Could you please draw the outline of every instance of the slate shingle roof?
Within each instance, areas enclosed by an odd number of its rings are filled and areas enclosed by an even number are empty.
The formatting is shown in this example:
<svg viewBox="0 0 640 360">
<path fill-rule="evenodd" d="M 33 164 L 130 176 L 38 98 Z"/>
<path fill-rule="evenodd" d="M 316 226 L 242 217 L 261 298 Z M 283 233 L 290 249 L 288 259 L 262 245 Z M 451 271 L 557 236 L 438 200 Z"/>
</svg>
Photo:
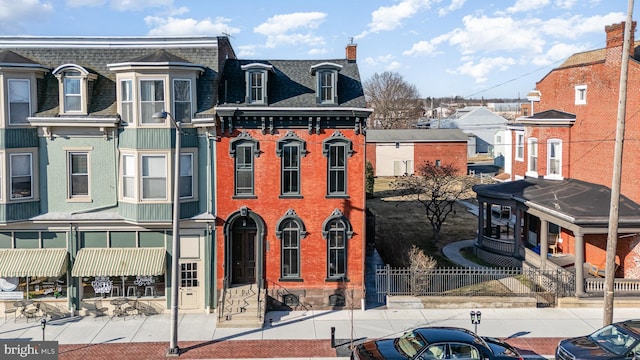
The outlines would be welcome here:
<svg viewBox="0 0 640 360">
<path fill-rule="evenodd" d="M 316 77 L 311 74 L 310 70 L 312 66 L 325 62 L 330 62 L 343 66 L 338 75 L 338 104 L 333 106 L 346 107 L 366 108 L 366 104 L 357 64 L 343 59 L 338 60 L 227 60 L 224 67 L 224 71 L 221 78 L 221 94 L 218 107 L 230 107 L 245 106 L 245 94 L 246 90 L 245 79 L 245 71 L 241 69 L 242 65 L 259 63 L 273 66 L 273 72 L 269 72 L 267 85 L 268 103 L 264 106 L 275 107 L 301 108 L 316 107 L 321 108 L 327 106 L 316 103 Z M 227 89 L 226 94 L 223 89 Z"/>
<path fill-rule="evenodd" d="M 196 117 L 206 115 L 211 116 L 214 112 L 214 107 L 217 101 L 217 80 L 220 64 L 218 57 L 221 43 L 230 46 L 227 41 L 218 41 L 218 46 L 209 45 L 216 42 L 217 38 L 202 38 L 210 44 L 203 46 L 190 46 L 178 47 L 174 45 L 159 51 L 162 44 L 162 38 L 143 38 L 144 43 L 158 42 L 152 45 L 124 46 L 119 45 L 92 47 L 90 43 L 85 47 L 76 45 L 67 47 L 59 46 L 18 46 L 14 48 L 4 45 L 1 53 L 5 60 L 24 58 L 34 63 L 54 69 L 63 64 L 77 64 L 96 74 L 98 78 L 91 82 L 89 112 L 90 117 L 112 117 L 117 115 L 116 90 L 116 73 L 107 69 L 107 64 L 114 64 L 137 61 L 187 63 L 198 64 L 204 66 L 204 72 L 199 77 L 196 84 L 198 97 L 197 102 Z M 59 81 L 51 73 L 47 73 L 43 79 L 38 80 L 38 109 L 34 116 L 57 116 L 59 112 Z M 232 49 L 221 49 L 227 54 L 234 56 Z"/>
<path fill-rule="evenodd" d="M 513 199 L 521 203 L 534 204 L 551 212 L 555 213 L 559 212 L 573 219 L 572 223 L 588 227 L 607 227 L 610 207 L 611 190 L 607 187 L 574 179 L 552 180 L 533 178 L 526 178 L 522 180 L 493 184 L 477 185 L 473 188 L 480 197 L 507 199 Z M 619 209 L 620 224 L 626 226 L 640 226 L 640 205 L 621 195 Z"/>
<path fill-rule="evenodd" d="M 366 132 L 366 143 L 402 142 L 468 142 L 468 135 L 459 129 L 389 129 L 385 130 L 375 129 L 368 129 Z"/>
</svg>

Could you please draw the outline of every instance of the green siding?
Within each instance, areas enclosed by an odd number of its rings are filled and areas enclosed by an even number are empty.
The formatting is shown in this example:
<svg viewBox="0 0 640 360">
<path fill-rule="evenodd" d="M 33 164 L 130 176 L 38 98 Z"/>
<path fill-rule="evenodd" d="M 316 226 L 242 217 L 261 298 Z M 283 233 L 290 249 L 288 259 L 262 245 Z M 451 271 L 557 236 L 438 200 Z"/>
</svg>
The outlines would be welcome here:
<svg viewBox="0 0 640 360">
<path fill-rule="evenodd" d="M 39 232 L 15 232 L 14 234 L 15 238 L 16 248 L 25 249 L 34 249 L 39 248 Z"/>
<path fill-rule="evenodd" d="M 150 231 L 152 232 L 139 232 L 139 247 L 165 247 L 165 232 L 156 232 Z"/>
<path fill-rule="evenodd" d="M 12 248 L 12 237 L 11 233 L 0 232 L 0 248 Z"/>
<path fill-rule="evenodd" d="M 37 129 L 33 128 L 18 128 L 14 129 L 0 129 L 0 148 L 8 149 L 21 148 L 34 148 L 38 146 L 38 142 Z"/>
<path fill-rule="evenodd" d="M 28 202 L 24 202 L 7 204 L 3 206 L 0 206 L 0 221 L 4 222 L 22 220 L 28 219 L 37 215 L 40 213 L 40 201 L 30 201 Z"/>
<path fill-rule="evenodd" d="M 158 129 L 154 128 L 149 129 L 145 128 L 126 128 L 126 131 L 121 131 L 119 135 L 120 139 L 119 145 L 121 148 L 136 149 L 168 149 L 172 147 L 174 135 L 173 131 L 167 128 L 162 128 Z"/>
<path fill-rule="evenodd" d="M 107 247 L 107 232 L 85 232 L 80 234 L 81 240 L 81 248 L 94 248 Z"/>
<path fill-rule="evenodd" d="M 43 248 L 66 248 L 66 232 L 42 232 L 42 236 Z"/>
<path fill-rule="evenodd" d="M 136 247 L 136 232 L 110 232 L 110 247 L 117 248 L 127 248 Z"/>
<path fill-rule="evenodd" d="M 121 202 L 119 208 L 120 215 L 129 220 L 142 222 L 149 221 L 165 221 L 169 222 L 172 221 L 172 204 L 133 204 Z"/>
<path fill-rule="evenodd" d="M 66 213 L 117 205 L 117 195 L 118 153 L 115 147 L 116 143 L 114 139 L 107 140 L 101 137 L 89 136 L 75 136 L 63 139 L 57 138 L 53 140 L 46 138 L 41 138 L 41 149 L 39 154 L 41 179 L 40 186 L 42 197 L 42 213 L 58 212 Z M 68 174 L 67 155 L 68 151 L 84 151 L 88 152 L 89 186 L 89 201 L 81 202 L 68 200 Z"/>
</svg>

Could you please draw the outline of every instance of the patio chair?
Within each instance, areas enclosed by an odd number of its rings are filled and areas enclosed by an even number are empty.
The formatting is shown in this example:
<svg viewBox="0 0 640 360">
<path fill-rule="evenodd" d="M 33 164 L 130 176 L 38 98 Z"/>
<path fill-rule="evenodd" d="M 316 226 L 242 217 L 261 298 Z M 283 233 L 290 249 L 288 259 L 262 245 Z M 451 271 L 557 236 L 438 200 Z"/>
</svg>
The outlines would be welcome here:
<svg viewBox="0 0 640 360">
<path fill-rule="evenodd" d="M 550 236 L 549 239 L 548 247 L 551 252 L 552 255 L 556 255 L 557 253 L 558 246 L 559 240 L 559 234 L 554 234 L 554 236 Z"/>
<path fill-rule="evenodd" d="M 10 316 L 13 316 L 14 320 L 14 324 L 16 322 L 18 306 L 17 308 L 16 304 L 20 304 L 15 302 L 13 303 L 5 303 L 5 308 L 4 312 L 5 318 L 5 323 L 7 322 Z"/>
<path fill-rule="evenodd" d="M 39 317 L 40 307 L 40 303 L 38 302 L 33 302 L 33 304 L 27 306 L 23 309 L 22 313 L 25 317 L 27 322 L 29 322 L 29 319 L 35 319 Z"/>
<path fill-rule="evenodd" d="M 101 317 L 108 316 L 108 307 L 103 306 L 102 301 L 100 300 L 96 300 L 94 304 L 95 310 L 95 317 Z"/>
</svg>

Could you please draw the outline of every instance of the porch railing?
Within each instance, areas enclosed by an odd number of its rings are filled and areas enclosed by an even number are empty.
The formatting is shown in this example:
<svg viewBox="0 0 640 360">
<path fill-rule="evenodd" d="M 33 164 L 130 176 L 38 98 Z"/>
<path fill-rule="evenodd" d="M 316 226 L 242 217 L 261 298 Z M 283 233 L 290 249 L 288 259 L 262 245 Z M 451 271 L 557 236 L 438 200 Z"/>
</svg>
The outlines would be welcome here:
<svg viewBox="0 0 640 360">
<path fill-rule="evenodd" d="M 498 239 L 487 236 L 482 236 L 482 247 L 492 252 L 504 255 L 512 255 L 514 252 L 514 239 Z"/>
<path fill-rule="evenodd" d="M 614 294 L 632 294 L 636 295 L 640 294 L 640 280 L 632 279 L 614 279 Z M 585 278 L 585 292 L 590 293 L 604 293 L 605 289 L 605 279 L 601 278 Z"/>
</svg>

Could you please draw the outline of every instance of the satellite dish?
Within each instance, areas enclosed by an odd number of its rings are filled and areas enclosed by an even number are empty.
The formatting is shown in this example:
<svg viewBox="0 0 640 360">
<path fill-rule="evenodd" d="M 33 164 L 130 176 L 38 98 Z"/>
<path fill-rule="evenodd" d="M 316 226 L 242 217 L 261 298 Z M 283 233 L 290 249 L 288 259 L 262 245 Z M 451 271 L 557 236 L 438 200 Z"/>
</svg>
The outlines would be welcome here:
<svg viewBox="0 0 640 360">
<path fill-rule="evenodd" d="M 5 291 L 12 291 L 16 289 L 18 285 L 19 281 L 20 280 L 16 277 L 12 277 L 2 278 L 0 276 L 0 290 Z"/>
</svg>

